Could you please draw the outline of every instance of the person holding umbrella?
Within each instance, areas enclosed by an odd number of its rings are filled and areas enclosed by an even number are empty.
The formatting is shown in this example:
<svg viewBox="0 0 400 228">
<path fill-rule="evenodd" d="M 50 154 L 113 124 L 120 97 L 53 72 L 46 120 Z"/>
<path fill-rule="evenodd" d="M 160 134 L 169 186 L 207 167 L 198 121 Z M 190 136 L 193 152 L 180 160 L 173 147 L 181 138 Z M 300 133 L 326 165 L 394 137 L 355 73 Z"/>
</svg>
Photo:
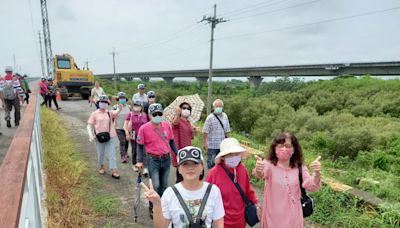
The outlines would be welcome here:
<svg viewBox="0 0 400 228">
<path fill-rule="evenodd" d="M 172 128 L 174 136 L 174 137 L 178 150 L 183 148 L 187 146 L 191 146 L 192 145 L 192 141 L 194 137 L 194 128 L 188 118 L 191 114 L 192 109 L 190 104 L 186 102 L 182 102 L 176 109 L 176 113 L 172 123 Z M 177 167 L 176 155 L 173 153 L 171 153 L 171 157 L 172 163 L 174 167 Z M 177 181 L 175 182 L 178 182 L 182 180 L 180 175 L 178 175 L 178 170 L 176 171 L 177 177 Z"/>
<path fill-rule="evenodd" d="M 149 180 L 149 188 L 143 183 L 141 184 L 145 191 L 144 195 L 154 206 L 154 215 L 153 226 L 156 228 L 168 228 L 170 224 L 174 227 L 209 227 L 220 228 L 224 227 L 224 216 L 225 214 L 220 190 L 217 186 L 203 181 L 204 175 L 204 167 L 201 149 L 196 147 L 188 146 L 178 151 L 177 160 L 179 173 L 183 176 L 183 180 L 173 186 L 168 188 L 161 197 L 153 187 L 151 180 Z"/>
</svg>

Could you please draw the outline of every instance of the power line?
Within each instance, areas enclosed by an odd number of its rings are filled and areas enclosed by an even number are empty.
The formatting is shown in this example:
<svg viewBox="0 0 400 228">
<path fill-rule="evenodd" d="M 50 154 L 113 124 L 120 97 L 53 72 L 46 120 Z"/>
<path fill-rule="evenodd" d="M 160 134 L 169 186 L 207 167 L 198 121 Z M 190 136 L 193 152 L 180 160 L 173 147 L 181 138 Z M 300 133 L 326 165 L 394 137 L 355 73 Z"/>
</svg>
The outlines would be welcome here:
<svg viewBox="0 0 400 228">
<path fill-rule="evenodd" d="M 239 20 L 248 18 L 257 16 L 264 15 L 277 12 L 282 11 L 289 9 L 298 7 L 315 3 L 323 0 L 313 0 L 311 1 L 305 2 L 297 4 L 282 8 L 274 10 L 272 10 L 256 14 L 245 16 L 234 18 L 230 19 L 233 20 Z"/>
<path fill-rule="evenodd" d="M 225 16 L 232 17 L 238 15 L 245 14 L 254 11 L 264 8 L 279 4 L 285 2 L 289 0 L 283 0 L 275 2 L 272 0 L 273 1 L 269 1 L 260 3 L 246 7 L 223 14 L 221 14 Z M 268 5 L 263 5 L 266 4 Z M 237 11 L 236 13 L 234 12 Z"/>
<path fill-rule="evenodd" d="M 215 40 L 222 40 L 239 38 L 243 37 L 260 35 L 261 34 L 274 32 L 287 30 L 299 28 L 318 24 L 328 23 L 336 21 L 340 21 L 354 18 L 359 17 L 367 16 L 370 15 L 377 14 L 394 10 L 400 9 L 400 6 L 396 7 L 394 7 L 386 9 L 379 10 L 367 12 L 359 14 L 341 17 L 338 17 L 319 21 L 302 24 L 290 26 L 279 28 L 267 30 L 259 32 L 243 34 L 239 35 L 222 37 Z"/>
</svg>

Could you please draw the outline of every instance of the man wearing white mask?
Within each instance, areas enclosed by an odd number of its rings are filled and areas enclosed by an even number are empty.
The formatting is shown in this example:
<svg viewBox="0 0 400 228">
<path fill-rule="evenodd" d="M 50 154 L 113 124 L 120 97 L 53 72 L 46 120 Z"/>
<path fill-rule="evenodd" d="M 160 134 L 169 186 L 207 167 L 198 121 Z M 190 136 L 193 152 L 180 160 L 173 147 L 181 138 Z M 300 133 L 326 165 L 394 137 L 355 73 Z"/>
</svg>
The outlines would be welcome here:
<svg viewBox="0 0 400 228">
<path fill-rule="evenodd" d="M 229 137 L 231 132 L 228 116 L 223 111 L 224 104 L 222 100 L 216 99 L 213 103 L 213 112 L 206 119 L 203 130 L 203 145 L 207 152 L 207 165 L 209 170 L 215 165 L 214 160 L 218 154 L 220 150 L 220 144 L 224 139 Z"/>
<path fill-rule="evenodd" d="M 141 126 L 138 133 L 136 141 L 137 143 L 137 161 L 136 166 L 139 170 L 143 168 L 144 157 L 143 155 L 145 149 L 149 175 L 154 186 L 154 190 L 161 196 L 168 186 L 169 173 L 170 169 L 170 153 L 172 152 L 176 154 L 177 151 L 171 127 L 169 123 L 163 120 L 163 109 L 161 104 L 156 103 L 149 106 L 149 114 L 152 116 L 151 121 Z M 150 215 L 152 219 L 152 203 L 149 206 Z"/>
<path fill-rule="evenodd" d="M 215 185 L 220 188 L 224 206 L 225 213 L 224 222 L 224 227 L 231 228 L 246 228 L 246 223 L 245 212 L 246 204 L 240 191 L 244 192 L 244 197 L 254 205 L 258 203 L 257 197 L 250 183 L 250 178 L 247 170 L 243 163 L 241 163 L 242 154 L 247 150 L 241 147 L 237 139 L 233 138 L 225 138 L 220 145 L 220 153 L 216 156 L 215 161 L 216 165 L 209 171 L 206 181 Z M 254 206 L 254 216 L 258 216 L 261 208 Z M 241 188 L 239 190 L 236 184 Z"/>
</svg>

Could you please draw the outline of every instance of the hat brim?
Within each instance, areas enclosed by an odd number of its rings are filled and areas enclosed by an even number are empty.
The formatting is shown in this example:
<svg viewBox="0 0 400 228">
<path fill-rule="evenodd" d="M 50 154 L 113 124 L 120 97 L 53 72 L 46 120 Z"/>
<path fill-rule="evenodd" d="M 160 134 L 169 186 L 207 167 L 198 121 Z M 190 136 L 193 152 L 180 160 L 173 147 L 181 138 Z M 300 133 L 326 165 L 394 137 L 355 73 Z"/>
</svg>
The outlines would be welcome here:
<svg viewBox="0 0 400 228">
<path fill-rule="evenodd" d="M 108 99 L 107 103 L 110 105 L 111 103 Z M 100 102 L 101 101 L 97 101 L 96 104 L 99 104 Z"/>
<path fill-rule="evenodd" d="M 229 150 L 221 151 L 219 152 L 215 159 L 215 163 L 217 164 L 221 162 L 221 158 L 226 155 L 233 153 L 242 153 L 247 151 L 246 149 L 240 146 L 233 146 L 228 149 Z"/>
<path fill-rule="evenodd" d="M 202 163 L 202 160 L 197 159 L 193 158 L 187 158 L 182 160 L 177 164 L 180 165 L 185 162 L 188 161 L 192 161 L 198 164 Z"/>
</svg>

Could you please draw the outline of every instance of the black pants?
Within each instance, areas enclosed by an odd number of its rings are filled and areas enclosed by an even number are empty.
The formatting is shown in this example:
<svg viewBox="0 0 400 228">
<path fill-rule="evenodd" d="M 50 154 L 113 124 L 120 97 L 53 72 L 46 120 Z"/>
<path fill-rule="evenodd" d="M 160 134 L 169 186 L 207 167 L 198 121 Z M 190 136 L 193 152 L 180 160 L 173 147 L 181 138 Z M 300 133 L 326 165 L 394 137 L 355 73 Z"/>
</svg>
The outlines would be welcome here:
<svg viewBox="0 0 400 228">
<path fill-rule="evenodd" d="M 20 120 L 20 102 L 18 97 L 14 97 L 16 98 L 12 100 L 9 100 L 5 99 L 5 119 L 6 121 L 10 121 L 11 119 L 11 113 L 13 106 L 14 108 L 14 121 L 16 125 L 19 124 Z"/>
<path fill-rule="evenodd" d="M 24 99 L 28 105 L 29 103 L 29 93 L 27 93 L 29 92 L 25 93 L 25 99 Z"/>
<path fill-rule="evenodd" d="M 41 104 L 42 105 L 46 105 L 44 106 L 48 107 L 48 103 L 49 97 L 47 94 L 41 94 L 41 96 L 42 96 L 44 100 Z"/>
<path fill-rule="evenodd" d="M 49 99 L 48 97 L 49 106 L 51 109 L 52 100 L 53 100 L 55 105 L 57 109 L 59 108 L 56 98 L 56 96 L 54 95 L 48 95 Z"/>
</svg>

